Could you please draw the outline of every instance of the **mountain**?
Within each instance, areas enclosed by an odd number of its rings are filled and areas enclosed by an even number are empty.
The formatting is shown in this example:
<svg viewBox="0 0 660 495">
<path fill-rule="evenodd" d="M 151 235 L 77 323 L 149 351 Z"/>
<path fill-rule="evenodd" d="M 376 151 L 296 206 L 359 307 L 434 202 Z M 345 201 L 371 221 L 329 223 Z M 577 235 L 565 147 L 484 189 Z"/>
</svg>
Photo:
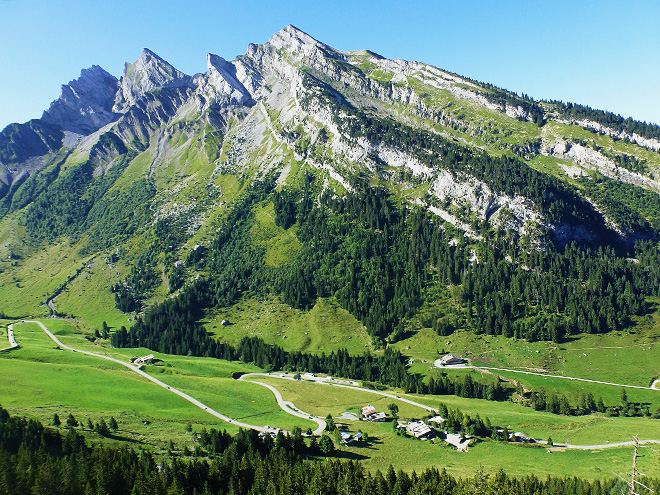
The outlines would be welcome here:
<svg viewBox="0 0 660 495">
<path fill-rule="evenodd" d="M 4 293 L 2 311 L 11 315 L 56 312 L 77 316 L 85 325 L 139 320 L 143 344 L 166 330 L 152 315 L 186 314 L 170 320 L 170 336 L 242 301 L 275 300 L 304 313 L 321 301 L 334 301 L 379 344 L 403 339 L 426 327 L 441 336 L 460 328 L 534 339 L 560 339 L 569 334 L 628 328 L 658 288 L 656 241 L 660 226 L 659 181 L 660 127 L 571 103 L 535 100 L 418 62 L 388 59 L 369 51 L 341 52 L 288 25 L 261 45 L 250 44 L 233 62 L 208 53 L 206 73 L 186 75 L 146 48 L 118 79 L 95 65 L 69 83 L 40 119 L 8 126 L 0 133 L 0 277 Z"/>
</svg>

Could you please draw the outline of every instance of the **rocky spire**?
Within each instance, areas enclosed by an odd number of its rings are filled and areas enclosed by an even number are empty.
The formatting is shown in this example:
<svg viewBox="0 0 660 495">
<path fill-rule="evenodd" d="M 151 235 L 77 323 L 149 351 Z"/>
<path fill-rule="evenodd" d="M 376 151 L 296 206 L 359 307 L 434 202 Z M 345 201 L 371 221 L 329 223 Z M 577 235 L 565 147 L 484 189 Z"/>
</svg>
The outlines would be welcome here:
<svg viewBox="0 0 660 495">
<path fill-rule="evenodd" d="M 80 77 L 62 86 L 59 98 L 51 103 L 50 107 L 42 114 L 42 120 L 47 123 L 56 125 L 65 130 L 84 135 L 90 134 L 113 120 L 116 116 L 112 111 L 113 102 L 118 88 L 118 80 L 99 66 L 95 65 L 81 71 Z"/>
<path fill-rule="evenodd" d="M 156 88 L 163 87 L 176 87 L 190 85 L 191 78 L 177 69 L 147 48 L 143 48 L 141 55 L 133 64 L 125 63 L 124 72 L 120 81 L 120 88 L 115 100 L 114 111 L 120 112 L 124 110 L 146 93 Z"/>
<path fill-rule="evenodd" d="M 235 66 L 218 55 L 211 54 L 207 54 L 207 69 L 204 90 L 210 101 L 225 102 L 231 104 L 240 105 L 248 103 L 251 99 L 250 93 L 237 78 Z"/>
<path fill-rule="evenodd" d="M 329 49 L 330 47 L 318 41 L 306 33 L 290 24 L 271 36 L 268 42 L 276 48 L 284 48 L 295 54 L 309 55 L 310 51 L 317 48 L 322 48 Z"/>
</svg>

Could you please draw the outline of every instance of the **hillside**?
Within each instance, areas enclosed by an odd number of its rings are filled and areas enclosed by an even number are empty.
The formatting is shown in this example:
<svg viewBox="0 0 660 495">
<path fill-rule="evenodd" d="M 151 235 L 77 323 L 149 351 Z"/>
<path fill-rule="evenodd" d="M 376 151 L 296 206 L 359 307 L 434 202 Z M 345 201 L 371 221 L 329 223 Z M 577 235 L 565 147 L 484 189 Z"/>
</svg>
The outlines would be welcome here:
<svg viewBox="0 0 660 495">
<path fill-rule="evenodd" d="M 9 316 L 60 314 L 73 317 L 89 329 L 126 326 L 128 343 L 183 353 L 208 338 L 236 345 L 242 336 L 260 336 L 294 350 L 322 351 L 348 346 L 355 352 L 396 342 L 410 342 L 427 333 L 443 338 L 457 331 L 559 342 L 578 334 L 629 331 L 653 309 L 648 299 L 659 294 L 657 237 L 660 226 L 660 127 L 574 104 L 534 100 L 421 63 L 386 59 L 370 51 L 339 52 L 289 25 L 261 45 L 249 45 L 245 54 L 230 62 L 209 53 L 205 74 L 186 75 L 146 48 L 118 79 L 95 65 L 68 84 L 39 120 L 7 126 L 0 134 L 0 311 Z"/>
</svg>

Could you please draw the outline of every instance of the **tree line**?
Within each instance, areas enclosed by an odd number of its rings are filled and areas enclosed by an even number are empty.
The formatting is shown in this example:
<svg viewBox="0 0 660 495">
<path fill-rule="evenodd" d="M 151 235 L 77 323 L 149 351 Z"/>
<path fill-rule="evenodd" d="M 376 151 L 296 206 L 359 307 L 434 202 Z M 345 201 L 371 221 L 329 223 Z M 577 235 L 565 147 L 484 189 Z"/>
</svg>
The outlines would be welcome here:
<svg viewBox="0 0 660 495">
<path fill-rule="evenodd" d="M 627 392 L 624 387 L 621 391 L 621 403 L 605 405 L 602 397 L 595 398 L 591 392 L 579 394 L 576 404 L 571 404 L 565 395 L 554 391 L 548 392 L 543 389 L 531 392 L 527 404 L 536 410 L 571 416 L 587 415 L 596 412 L 605 414 L 609 416 L 644 417 L 660 419 L 660 406 L 652 413 L 649 404 L 637 403 L 628 400 Z"/>
<path fill-rule="evenodd" d="M 202 458 L 158 460 L 149 452 L 114 446 L 88 445 L 84 436 L 71 429 L 64 436 L 33 420 L 13 417 L 0 407 L 0 493 L 16 495 L 48 494 L 55 495 L 111 494 L 116 495 L 148 494 L 155 495 L 205 495 L 213 493 L 240 495 L 284 494 L 303 495 L 320 493 L 331 495 L 347 493 L 409 495 L 421 493 L 432 495 L 449 495 L 469 493 L 515 493 L 522 495 L 544 493 L 580 495 L 607 495 L 621 490 L 623 483 L 615 478 L 591 481 L 573 477 L 508 476 L 502 471 L 487 473 L 481 469 L 472 477 L 456 478 L 434 467 L 411 473 L 389 467 L 386 472 L 369 472 L 356 461 L 330 460 L 326 462 L 308 462 L 283 440 L 261 439 L 255 431 L 242 431 L 234 437 L 207 433 L 207 441 L 218 439 L 218 448 L 209 456 Z M 656 491 L 660 489 L 660 480 L 645 478 L 645 484 Z"/>
<path fill-rule="evenodd" d="M 626 118 L 618 114 L 612 112 L 595 109 L 588 106 L 569 102 L 565 103 L 561 101 L 553 100 L 549 102 L 556 107 L 561 116 L 579 120 L 586 119 L 594 121 L 620 132 L 624 131 L 630 134 L 635 133 L 643 137 L 653 139 L 660 139 L 660 125 L 635 120 L 630 117 Z"/>
</svg>

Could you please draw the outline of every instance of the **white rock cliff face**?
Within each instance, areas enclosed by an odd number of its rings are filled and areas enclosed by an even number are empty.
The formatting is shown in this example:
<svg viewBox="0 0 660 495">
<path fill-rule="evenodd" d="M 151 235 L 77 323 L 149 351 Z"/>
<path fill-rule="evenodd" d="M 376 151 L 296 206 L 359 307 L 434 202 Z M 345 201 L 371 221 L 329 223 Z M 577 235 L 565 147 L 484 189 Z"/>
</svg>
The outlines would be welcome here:
<svg viewBox="0 0 660 495">
<path fill-rule="evenodd" d="M 197 93 L 203 95 L 205 103 L 199 110 L 202 110 L 210 106 L 237 105 L 248 105 L 252 100 L 250 93 L 237 78 L 237 72 L 235 66 L 221 57 L 211 54 L 207 54 L 207 70 L 206 74 L 202 75 L 197 82 Z"/>
<path fill-rule="evenodd" d="M 644 175 L 619 167 L 611 160 L 592 148 L 570 142 L 560 138 L 555 138 L 554 141 L 544 140 L 542 145 L 541 152 L 546 155 L 572 160 L 586 168 L 597 171 L 607 177 L 640 186 L 660 191 L 660 182 L 652 179 Z"/>
<path fill-rule="evenodd" d="M 521 196 L 512 197 L 494 192 L 487 184 L 472 177 L 461 174 L 454 176 L 451 172 L 442 170 L 437 175 L 430 188 L 429 192 L 442 201 L 467 208 L 470 212 L 475 213 L 480 220 L 484 220 L 507 230 L 513 230 L 520 231 L 527 222 L 544 223 L 544 219 L 534 208 L 532 202 Z"/>
<path fill-rule="evenodd" d="M 618 139 L 627 139 L 641 146 L 654 151 L 660 151 L 660 141 L 656 139 L 645 138 L 635 133 L 631 134 L 625 131 L 620 131 L 607 127 L 600 123 L 585 119 L 580 120 L 568 121 L 561 121 L 567 123 L 573 123 L 589 129 L 593 129 L 599 132 Z"/>
</svg>

